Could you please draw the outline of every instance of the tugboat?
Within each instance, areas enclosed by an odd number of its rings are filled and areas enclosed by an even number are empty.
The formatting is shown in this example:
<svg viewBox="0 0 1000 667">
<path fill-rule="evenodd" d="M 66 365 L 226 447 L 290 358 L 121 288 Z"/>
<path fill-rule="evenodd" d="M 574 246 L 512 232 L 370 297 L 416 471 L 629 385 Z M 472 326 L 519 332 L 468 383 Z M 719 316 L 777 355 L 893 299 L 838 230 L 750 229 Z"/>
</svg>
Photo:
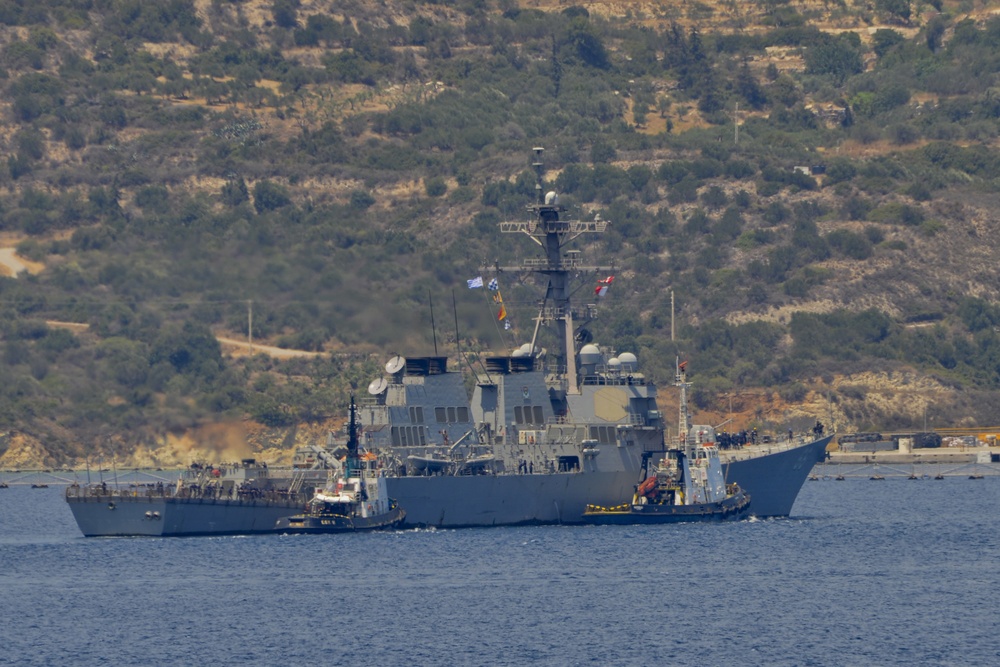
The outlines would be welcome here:
<svg viewBox="0 0 1000 667">
<path fill-rule="evenodd" d="M 688 426 L 689 416 L 687 412 L 685 362 L 678 365 L 677 384 L 681 389 L 680 412 L 680 432 L 687 434 L 678 447 L 667 451 L 667 455 L 656 465 L 653 473 L 637 486 L 631 502 L 611 507 L 588 505 L 583 515 L 584 522 L 595 524 L 650 524 L 707 521 L 737 520 L 745 518 L 750 512 L 750 496 L 736 484 L 726 484 L 712 426 Z"/>
<path fill-rule="evenodd" d="M 275 525 L 276 532 L 295 533 L 333 533 L 392 529 L 398 527 L 405 518 L 405 511 L 388 495 L 385 477 L 380 475 L 376 465 L 377 457 L 370 453 L 359 454 L 357 408 L 352 395 L 350 409 L 348 451 L 343 470 L 322 489 L 318 490 L 309 502 L 305 513 L 278 519 Z"/>
</svg>

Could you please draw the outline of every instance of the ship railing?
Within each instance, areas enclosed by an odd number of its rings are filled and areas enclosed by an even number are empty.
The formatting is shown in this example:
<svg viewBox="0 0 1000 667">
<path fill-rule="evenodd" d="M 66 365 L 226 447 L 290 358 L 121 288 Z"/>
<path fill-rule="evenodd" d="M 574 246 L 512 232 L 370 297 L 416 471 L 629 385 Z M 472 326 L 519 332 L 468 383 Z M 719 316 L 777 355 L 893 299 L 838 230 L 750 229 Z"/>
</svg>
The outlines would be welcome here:
<svg viewBox="0 0 1000 667">
<path fill-rule="evenodd" d="M 815 440 L 804 435 L 793 438 L 764 444 L 747 444 L 740 447 L 719 449 L 720 458 L 726 461 L 743 460 L 791 450 Z"/>
<path fill-rule="evenodd" d="M 67 486 L 65 494 L 67 498 L 100 501 L 124 501 L 146 499 L 190 499 L 194 500 L 292 502 L 299 503 L 310 499 L 313 494 L 283 489 L 238 488 L 233 486 L 197 485 L 189 485 L 178 488 L 174 485 L 144 484 L 134 484 L 114 486 L 104 484 L 74 485 Z"/>
<path fill-rule="evenodd" d="M 565 257 L 560 260 L 555 262 L 542 258 L 532 258 L 524 259 L 522 265 L 524 268 L 535 269 L 563 270 L 576 270 L 582 266 L 582 262 L 576 257 Z"/>
<path fill-rule="evenodd" d="M 542 318 L 546 320 L 555 320 L 564 318 L 567 312 L 565 308 L 553 307 L 546 307 L 542 309 L 541 314 Z"/>
<path fill-rule="evenodd" d="M 630 426 L 643 426 L 647 424 L 645 416 L 638 414 L 633 413 L 629 413 L 625 419 L 625 423 Z"/>
<path fill-rule="evenodd" d="M 646 384 L 645 377 L 639 373 L 630 373 L 619 371 L 608 371 L 599 373 L 587 374 L 582 376 L 583 384 L 587 385 L 610 386 L 630 386 L 632 385 L 641 386 Z"/>
<path fill-rule="evenodd" d="M 368 396 L 357 400 L 357 406 L 366 410 L 373 410 L 386 413 L 388 412 L 388 406 L 383 403 L 380 403 L 381 398 Z"/>
<path fill-rule="evenodd" d="M 601 233 L 605 231 L 609 222 L 602 220 L 587 221 L 573 220 L 551 220 L 545 221 L 530 220 L 526 221 L 505 221 L 500 223 L 501 232 L 508 233 L 523 232 L 521 233 L 535 234 L 539 232 L 546 233 L 573 234 L 586 233 Z M 532 206 L 532 210 L 538 211 Z"/>
</svg>

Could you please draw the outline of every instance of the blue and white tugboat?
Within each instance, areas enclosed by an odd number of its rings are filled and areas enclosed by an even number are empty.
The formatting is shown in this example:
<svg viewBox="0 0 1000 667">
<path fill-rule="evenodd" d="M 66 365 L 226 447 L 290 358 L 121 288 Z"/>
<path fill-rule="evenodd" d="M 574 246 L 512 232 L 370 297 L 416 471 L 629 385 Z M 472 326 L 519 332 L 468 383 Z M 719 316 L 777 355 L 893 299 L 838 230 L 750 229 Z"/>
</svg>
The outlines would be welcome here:
<svg viewBox="0 0 1000 667">
<path fill-rule="evenodd" d="M 588 504 L 583 516 L 585 522 L 596 524 L 642 524 L 734 520 L 744 519 L 750 512 L 750 496 L 737 485 L 726 483 L 715 439 L 715 430 L 710 426 L 689 426 L 686 397 L 685 362 L 678 365 L 677 384 L 681 390 L 679 432 L 686 435 L 677 447 L 668 450 L 649 475 L 636 488 L 631 502 L 609 507 Z"/>
<path fill-rule="evenodd" d="M 392 529 L 398 527 L 405 518 L 405 513 L 393 499 L 389 498 L 385 479 L 377 467 L 377 457 L 371 454 L 359 454 L 357 408 L 352 396 L 350 411 L 348 450 L 343 469 L 322 489 L 318 490 L 309 502 L 305 513 L 281 518 L 275 524 L 275 531 L 289 533 L 332 533 Z"/>
</svg>

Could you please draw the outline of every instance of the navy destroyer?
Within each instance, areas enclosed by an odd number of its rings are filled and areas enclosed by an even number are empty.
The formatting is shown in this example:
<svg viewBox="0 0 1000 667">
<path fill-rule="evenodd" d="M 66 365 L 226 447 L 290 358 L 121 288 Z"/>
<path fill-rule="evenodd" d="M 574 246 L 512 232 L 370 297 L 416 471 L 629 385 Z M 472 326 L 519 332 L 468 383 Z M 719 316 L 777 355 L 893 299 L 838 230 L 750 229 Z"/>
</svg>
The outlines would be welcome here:
<svg viewBox="0 0 1000 667">
<path fill-rule="evenodd" d="M 594 342 L 584 325 L 597 316 L 596 304 L 572 304 L 573 281 L 608 276 L 598 283 L 598 294 L 613 281 L 612 267 L 585 266 L 571 244 L 582 236 L 605 232 L 608 223 L 597 218 L 591 221 L 568 220 L 555 192 L 545 192 L 540 149 L 536 149 L 537 197 L 523 222 L 501 222 L 501 232 L 527 236 L 544 254 L 514 267 L 493 267 L 498 277 L 531 272 L 545 285 L 530 339 L 510 354 L 482 358 L 470 400 L 462 373 L 449 368 L 447 356 L 391 357 L 383 375 L 370 381 L 367 397 L 358 408 L 363 449 L 376 457 L 389 494 L 405 512 L 405 526 L 462 527 L 580 523 L 587 505 L 613 505 L 631 497 L 653 459 L 669 449 L 655 384 L 641 372 L 636 356 L 629 351 L 616 354 Z M 287 496 L 270 497 L 251 507 L 235 498 L 154 497 L 146 504 L 141 493 L 123 503 L 91 486 L 66 495 L 84 535 L 183 534 L 266 532 L 296 503 L 303 502 L 293 478 L 284 485 Z M 819 437 L 720 453 L 727 480 L 736 483 L 753 498 L 753 511 L 760 516 L 786 516 L 813 465 L 822 458 L 829 437 Z M 542 346 L 542 327 L 555 333 L 552 352 Z M 498 283 L 477 278 L 469 286 L 488 290 Z M 712 427 L 691 427 L 702 431 L 703 442 L 716 439 Z M 334 455 L 314 446 L 315 464 Z M 498 289 L 494 301 L 506 312 Z"/>
</svg>

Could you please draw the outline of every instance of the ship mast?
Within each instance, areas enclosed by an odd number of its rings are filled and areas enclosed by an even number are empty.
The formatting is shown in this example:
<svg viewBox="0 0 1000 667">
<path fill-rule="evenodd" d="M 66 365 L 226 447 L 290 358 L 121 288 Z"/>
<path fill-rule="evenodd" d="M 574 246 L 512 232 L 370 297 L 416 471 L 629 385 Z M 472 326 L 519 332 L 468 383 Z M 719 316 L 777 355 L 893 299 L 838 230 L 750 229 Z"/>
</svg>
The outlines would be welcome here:
<svg viewBox="0 0 1000 667">
<path fill-rule="evenodd" d="M 691 385 L 686 380 L 686 369 L 687 361 L 677 363 L 677 368 L 675 378 L 675 386 L 679 387 L 680 391 L 678 425 L 678 437 L 679 445 L 683 447 L 686 453 L 688 441 L 688 433 L 690 429 L 690 414 L 688 410 L 687 397 L 687 388 Z"/>
<path fill-rule="evenodd" d="M 588 267 L 580 264 L 578 252 L 565 251 L 565 246 L 585 233 L 604 233 L 608 223 L 597 218 L 592 222 L 564 220 L 559 216 L 567 210 L 560 206 L 555 192 L 545 192 L 541 156 L 544 149 L 537 146 L 534 150 L 535 158 L 532 165 L 536 173 L 536 187 L 537 201 L 526 208 L 534 215 L 534 219 L 522 222 L 501 222 L 500 227 L 503 233 L 525 233 L 544 250 L 545 258 L 526 259 L 521 267 L 497 267 L 502 271 L 514 271 L 527 270 L 547 277 L 547 289 L 541 302 L 531 343 L 532 354 L 536 353 L 535 345 L 541 323 L 556 323 L 559 348 L 556 373 L 568 394 L 580 394 L 575 355 L 574 320 L 577 316 L 572 309 L 570 290 L 570 273 L 613 271 L 605 267 Z M 590 320 L 596 315 L 593 306 L 588 306 L 585 317 Z"/>
<path fill-rule="evenodd" d="M 355 469 L 360 469 L 357 407 L 353 393 L 350 398 L 349 417 L 349 423 L 346 464 L 346 477 L 350 477 Z"/>
</svg>

